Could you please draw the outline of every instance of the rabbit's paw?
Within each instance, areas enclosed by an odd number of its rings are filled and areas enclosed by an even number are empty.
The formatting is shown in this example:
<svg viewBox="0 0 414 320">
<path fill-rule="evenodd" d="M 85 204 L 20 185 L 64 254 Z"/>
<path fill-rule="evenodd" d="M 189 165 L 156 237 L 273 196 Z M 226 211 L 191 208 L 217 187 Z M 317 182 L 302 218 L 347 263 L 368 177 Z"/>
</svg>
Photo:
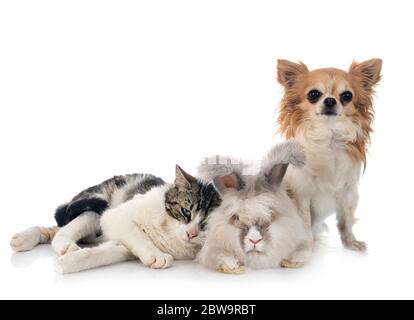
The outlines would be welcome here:
<svg viewBox="0 0 414 320">
<path fill-rule="evenodd" d="M 304 267 L 305 263 L 303 261 L 299 261 L 283 260 L 280 265 L 283 268 L 288 268 L 295 269 Z"/>
<path fill-rule="evenodd" d="M 245 266 L 240 264 L 238 260 L 234 258 L 225 258 L 227 259 L 223 259 L 221 263 L 217 266 L 216 271 L 227 274 L 241 274 L 245 272 L 246 270 Z"/>
</svg>

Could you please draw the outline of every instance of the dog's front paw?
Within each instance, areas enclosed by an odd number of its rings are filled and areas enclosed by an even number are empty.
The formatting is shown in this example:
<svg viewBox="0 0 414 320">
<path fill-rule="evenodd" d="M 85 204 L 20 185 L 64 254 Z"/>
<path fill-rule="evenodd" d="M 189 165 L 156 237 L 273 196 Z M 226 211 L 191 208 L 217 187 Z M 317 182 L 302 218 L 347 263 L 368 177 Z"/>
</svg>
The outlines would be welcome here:
<svg viewBox="0 0 414 320">
<path fill-rule="evenodd" d="M 174 260 L 173 256 L 169 254 L 160 252 L 155 254 L 150 254 L 144 257 L 141 257 L 140 259 L 144 265 L 150 268 L 155 269 L 164 269 L 169 267 L 173 264 L 173 260 Z"/>
<path fill-rule="evenodd" d="M 346 248 L 351 250 L 356 251 L 365 252 L 367 249 L 367 245 L 365 242 L 361 241 L 353 240 L 354 241 L 345 242 L 344 245 Z"/>
<path fill-rule="evenodd" d="M 240 264 L 240 263 L 236 258 L 232 258 L 228 257 L 224 259 L 222 259 L 221 263 L 217 266 L 216 271 L 227 274 L 241 274 L 245 272 L 246 270 L 245 266 Z"/>
</svg>

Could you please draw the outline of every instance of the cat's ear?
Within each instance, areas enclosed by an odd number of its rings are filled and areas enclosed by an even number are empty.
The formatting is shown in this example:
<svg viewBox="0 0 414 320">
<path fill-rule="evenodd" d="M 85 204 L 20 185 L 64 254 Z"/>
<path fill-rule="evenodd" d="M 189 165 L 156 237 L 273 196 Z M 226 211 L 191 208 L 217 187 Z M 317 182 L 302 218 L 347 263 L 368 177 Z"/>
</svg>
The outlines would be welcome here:
<svg viewBox="0 0 414 320">
<path fill-rule="evenodd" d="M 286 173 L 289 164 L 287 163 L 278 163 L 273 166 L 269 171 L 265 173 L 265 178 L 267 182 L 271 185 L 276 187 L 280 186 L 281 183 Z"/>
<path fill-rule="evenodd" d="M 198 180 L 192 176 L 184 171 L 180 166 L 176 165 L 176 169 L 175 184 L 185 187 L 191 187 L 192 183 L 196 182 Z"/>
<path fill-rule="evenodd" d="M 235 173 L 230 173 L 232 174 L 216 177 L 213 181 L 215 186 L 220 193 L 224 193 L 228 191 L 234 190 L 238 191 L 239 190 L 243 187 L 243 183 L 242 180 L 239 175 Z"/>
</svg>

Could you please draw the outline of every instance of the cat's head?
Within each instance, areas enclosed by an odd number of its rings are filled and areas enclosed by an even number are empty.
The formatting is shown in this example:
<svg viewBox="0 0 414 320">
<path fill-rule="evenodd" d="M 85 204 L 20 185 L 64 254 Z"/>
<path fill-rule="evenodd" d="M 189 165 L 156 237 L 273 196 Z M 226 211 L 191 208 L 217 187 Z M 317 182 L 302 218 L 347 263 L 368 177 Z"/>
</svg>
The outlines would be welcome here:
<svg viewBox="0 0 414 320">
<path fill-rule="evenodd" d="M 203 243 L 201 234 L 205 227 L 207 217 L 210 212 L 220 205 L 221 201 L 221 197 L 212 184 L 203 182 L 187 173 L 183 169 L 177 165 L 176 168 L 176 175 L 174 185 L 166 192 L 165 199 L 165 204 L 166 212 L 173 218 L 180 222 L 178 229 L 177 228 L 178 235 L 181 239 L 190 243 L 199 244 Z"/>
</svg>

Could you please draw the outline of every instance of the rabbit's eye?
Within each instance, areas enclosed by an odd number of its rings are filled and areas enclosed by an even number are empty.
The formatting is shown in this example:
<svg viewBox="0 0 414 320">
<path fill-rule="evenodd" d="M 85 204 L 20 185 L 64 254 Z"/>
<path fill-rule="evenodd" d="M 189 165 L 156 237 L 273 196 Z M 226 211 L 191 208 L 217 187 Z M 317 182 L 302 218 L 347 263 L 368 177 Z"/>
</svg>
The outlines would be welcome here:
<svg viewBox="0 0 414 320">
<path fill-rule="evenodd" d="M 269 223 L 265 223 L 267 224 L 263 224 L 260 228 L 261 231 L 264 232 L 266 231 L 270 228 L 271 224 Z"/>
</svg>

